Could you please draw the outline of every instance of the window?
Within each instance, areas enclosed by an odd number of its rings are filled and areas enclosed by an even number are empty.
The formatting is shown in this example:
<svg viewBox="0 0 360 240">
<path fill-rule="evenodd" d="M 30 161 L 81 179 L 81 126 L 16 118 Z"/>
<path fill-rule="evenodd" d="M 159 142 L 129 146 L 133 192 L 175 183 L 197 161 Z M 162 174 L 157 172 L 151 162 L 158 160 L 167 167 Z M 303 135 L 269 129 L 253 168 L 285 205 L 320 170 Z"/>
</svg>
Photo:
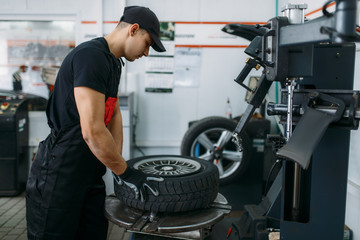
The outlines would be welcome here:
<svg viewBox="0 0 360 240">
<path fill-rule="evenodd" d="M 65 57 L 75 46 L 75 21 L 0 21 L 0 88 L 8 90 L 21 90 L 25 92 L 34 94 L 48 98 L 48 88 L 43 79 L 41 74 L 43 69 L 49 67 L 59 67 Z M 20 81 L 21 85 L 14 84 L 14 81 Z"/>
</svg>

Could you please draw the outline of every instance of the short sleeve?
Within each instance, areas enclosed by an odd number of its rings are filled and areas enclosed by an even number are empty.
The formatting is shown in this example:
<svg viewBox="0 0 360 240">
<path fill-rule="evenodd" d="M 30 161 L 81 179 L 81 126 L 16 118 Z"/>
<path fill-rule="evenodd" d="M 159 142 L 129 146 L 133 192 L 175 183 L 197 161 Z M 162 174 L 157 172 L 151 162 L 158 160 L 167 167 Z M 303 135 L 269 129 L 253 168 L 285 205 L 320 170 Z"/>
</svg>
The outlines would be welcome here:
<svg viewBox="0 0 360 240">
<path fill-rule="evenodd" d="M 81 86 L 85 86 L 105 94 L 106 90 L 107 82 L 109 78 L 109 74 L 111 73 L 109 65 L 109 61 L 105 53 L 100 50 L 93 48 L 84 48 L 75 54 L 73 60 L 74 87 Z"/>
</svg>

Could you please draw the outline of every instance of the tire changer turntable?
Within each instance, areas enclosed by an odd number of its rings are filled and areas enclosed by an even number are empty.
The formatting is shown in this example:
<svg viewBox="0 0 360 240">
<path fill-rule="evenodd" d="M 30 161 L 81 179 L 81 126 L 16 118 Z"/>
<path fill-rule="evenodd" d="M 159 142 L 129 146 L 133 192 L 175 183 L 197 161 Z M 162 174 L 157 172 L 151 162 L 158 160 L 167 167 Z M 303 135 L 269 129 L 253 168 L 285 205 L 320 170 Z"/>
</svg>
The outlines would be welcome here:
<svg viewBox="0 0 360 240">
<path fill-rule="evenodd" d="M 168 155 L 153 155 L 135 158 L 127 161 L 129 167 L 141 170 L 146 173 L 165 178 L 163 182 L 156 184 L 160 194 L 157 197 L 150 195 L 145 202 L 135 198 L 131 189 L 120 181 L 114 186 L 115 196 L 108 196 L 105 201 L 105 216 L 115 224 L 127 229 L 127 231 L 135 233 L 132 239 L 160 239 L 156 236 L 165 237 L 169 237 L 179 239 L 203 239 L 208 236 L 213 225 L 222 220 L 226 214 L 230 213 L 231 209 L 225 197 L 218 193 L 219 175 L 218 170 L 215 165 L 211 162 L 186 156 Z"/>
<path fill-rule="evenodd" d="M 156 213 L 145 212 L 127 207 L 114 197 L 108 197 L 105 206 L 105 213 L 108 219 L 115 224 L 125 228 L 130 232 L 183 239 L 226 239 L 268 240 L 270 231 L 280 231 L 281 239 L 290 240 L 317 239 L 338 240 L 343 239 L 344 230 L 348 163 L 350 138 L 350 130 L 358 128 L 360 116 L 359 101 L 360 91 L 353 91 L 355 52 L 355 42 L 360 41 L 360 37 L 356 30 L 357 0 L 336 0 L 336 12 L 328 13 L 324 5 L 324 16 L 304 23 L 304 14 L 305 4 L 294 5 L 290 4 L 285 7 L 285 16 L 272 18 L 264 25 L 251 29 L 244 25 L 244 35 L 257 35 L 245 51 L 250 57 L 246 62 L 245 66 L 235 81 L 249 90 L 243 83 L 250 71 L 260 65 L 265 69 L 255 89 L 249 89 L 253 92 L 248 106 L 233 133 L 232 140 L 241 148 L 240 134 L 256 109 L 261 105 L 270 87 L 275 80 L 283 86 L 282 104 L 268 104 L 268 115 L 279 115 L 286 126 L 286 136 L 272 139 L 280 145 L 276 154 L 283 166 L 268 192 L 259 205 L 246 205 L 242 216 L 224 224 L 228 227 L 233 227 L 232 234 L 217 236 L 211 233 L 212 228 L 221 225 L 223 217 L 232 210 L 220 193 L 211 208 L 175 214 L 156 215 Z M 324 219 L 329 213 L 331 208 L 331 216 Z"/>
</svg>

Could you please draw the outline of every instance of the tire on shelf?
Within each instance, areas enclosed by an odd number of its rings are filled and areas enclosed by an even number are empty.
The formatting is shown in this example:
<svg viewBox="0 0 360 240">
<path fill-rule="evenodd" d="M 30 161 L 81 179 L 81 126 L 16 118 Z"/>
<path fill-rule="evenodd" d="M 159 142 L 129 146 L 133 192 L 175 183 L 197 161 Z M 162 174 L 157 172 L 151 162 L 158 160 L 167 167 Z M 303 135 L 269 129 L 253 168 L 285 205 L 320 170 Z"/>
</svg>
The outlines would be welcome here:
<svg viewBox="0 0 360 240">
<path fill-rule="evenodd" d="M 218 169 L 210 162 L 192 157 L 172 155 L 155 155 L 153 156 L 146 156 L 132 159 L 126 162 L 129 167 L 141 170 L 149 176 L 163 177 L 165 181 L 161 182 L 152 181 L 159 191 L 159 196 L 154 196 L 147 188 L 147 198 L 145 202 L 135 198 L 134 192 L 125 184 L 120 185 L 114 182 L 114 188 L 116 197 L 122 202 L 128 206 L 142 210 L 157 212 L 183 212 L 203 208 L 207 208 L 214 200 L 218 194 L 219 182 L 219 176 Z"/>
<path fill-rule="evenodd" d="M 251 158 L 251 140 L 245 132 L 241 133 L 240 137 L 242 141 L 242 152 L 238 152 L 235 144 L 230 139 L 225 146 L 226 147 L 215 152 L 215 146 L 218 141 L 224 132 L 232 133 L 235 129 L 238 123 L 234 120 L 222 117 L 213 116 L 211 117 L 207 117 L 192 124 L 185 134 L 181 144 L 181 155 L 207 159 L 207 161 L 211 162 L 220 167 L 219 164 L 221 164 L 220 179 L 220 184 L 223 184 L 231 182 L 243 176 L 247 169 Z M 237 156 L 236 162 L 232 160 L 233 156 Z M 231 158 L 227 158 L 227 156 L 232 156 Z"/>
</svg>

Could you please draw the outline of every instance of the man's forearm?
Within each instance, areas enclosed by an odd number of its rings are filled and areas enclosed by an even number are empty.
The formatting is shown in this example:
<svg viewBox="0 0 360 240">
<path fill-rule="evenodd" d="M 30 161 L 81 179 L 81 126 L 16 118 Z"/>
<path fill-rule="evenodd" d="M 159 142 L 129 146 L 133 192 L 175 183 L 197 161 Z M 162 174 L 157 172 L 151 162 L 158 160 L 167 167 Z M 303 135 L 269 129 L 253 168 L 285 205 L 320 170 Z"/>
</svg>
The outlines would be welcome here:
<svg viewBox="0 0 360 240">
<path fill-rule="evenodd" d="M 90 133 L 83 134 L 84 139 L 88 145 L 93 154 L 107 167 L 115 173 L 115 174 L 120 175 L 126 170 L 127 165 L 125 160 L 122 156 L 118 149 L 118 144 L 114 140 L 111 133 L 104 126 L 102 130 L 100 126 L 94 130 Z"/>
<path fill-rule="evenodd" d="M 123 146 L 123 130 L 122 117 L 120 109 L 118 104 L 117 102 L 113 116 L 108 126 L 108 128 L 114 140 L 118 150 L 120 154 L 122 154 Z"/>
</svg>

